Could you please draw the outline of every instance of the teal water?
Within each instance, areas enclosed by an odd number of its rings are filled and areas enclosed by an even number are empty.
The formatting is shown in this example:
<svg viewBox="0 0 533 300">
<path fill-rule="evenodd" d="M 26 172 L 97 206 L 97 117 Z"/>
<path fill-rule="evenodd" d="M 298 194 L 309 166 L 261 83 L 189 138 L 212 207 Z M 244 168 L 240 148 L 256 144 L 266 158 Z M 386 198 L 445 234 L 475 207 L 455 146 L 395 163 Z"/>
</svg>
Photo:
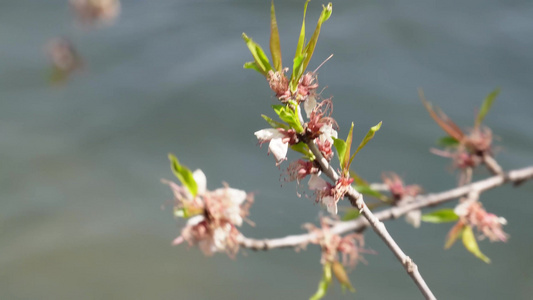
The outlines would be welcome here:
<svg viewBox="0 0 533 300">
<path fill-rule="evenodd" d="M 166 155 L 173 151 L 185 165 L 205 171 L 210 189 L 218 188 L 223 180 L 234 187 L 257 192 L 251 216 L 257 227 L 243 226 L 243 232 L 249 237 L 266 238 L 302 233 L 301 223 L 317 221 L 320 209 L 311 199 L 297 198 L 294 184 L 281 184 L 278 171 L 265 147 L 258 148 L 253 132 L 266 126 L 259 114 L 270 114 L 270 105 L 275 103 L 263 77 L 241 66 L 251 58 L 240 36 L 243 31 L 266 47 L 268 41 L 269 1 L 122 1 L 123 12 L 114 26 L 89 31 L 75 26 L 65 1 L 2 0 L 0 10 L 0 299 L 305 299 L 314 292 L 320 276 L 319 249 L 310 246 L 306 251 L 279 250 L 259 253 L 246 251 L 234 261 L 221 254 L 207 259 L 196 249 L 170 246 L 183 224 L 172 219 L 171 209 L 160 210 L 172 195 L 159 179 L 172 177 Z M 427 96 L 461 126 L 470 126 L 484 96 L 496 87 L 503 89 L 485 123 L 501 138 L 498 160 L 506 170 L 533 164 L 533 21 L 533 4 L 528 1 L 419 1 L 335 2 L 332 18 L 324 25 L 311 68 L 333 53 L 333 59 L 320 69 L 319 84 L 328 87 L 323 94 L 334 96 L 334 116 L 342 127 L 340 135 L 344 137 L 351 121 L 355 122 L 355 136 L 360 139 L 369 127 L 383 120 L 383 127 L 369 146 L 358 155 L 353 167 L 368 180 L 377 181 L 382 171 L 393 170 L 432 193 L 454 187 L 457 177 L 447 170 L 449 162 L 427 151 L 442 134 L 419 102 L 416 89 L 422 86 Z M 530 299 L 533 287 L 532 183 L 517 188 L 505 187 L 483 194 L 484 207 L 510 221 L 505 229 L 511 237 L 507 244 L 480 242 L 481 250 L 494 261 L 489 266 L 474 258 L 458 244 L 444 252 L 444 238 L 451 225 L 426 225 L 414 230 L 400 220 L 385 224 L 407 254 L 416 261 L 424 277 L 439 299 Z M 369 265 L 360 264 L 350 275 L 358 293 L 344 295 L 334 283 L 327 299 L 421 299 L 408 275 L 371 231 L 366 233 L 367 245 L 379 254 L 366 256 Z M 61 88 L 51 87 L 45 79 L 49 64 L 42 47 L 55 36 L 68 36 L 86 60 L 87 67 Z M 285 63 L 290 61 L 299 31 L 303 1 L 278 1 L 277 14 Z M 315 0 L 309 4 L 308 24 L 314 24 L 322 3 Z M 483 178 L 488 173 L 478 172 L 475 178 Z"/>
</svg>

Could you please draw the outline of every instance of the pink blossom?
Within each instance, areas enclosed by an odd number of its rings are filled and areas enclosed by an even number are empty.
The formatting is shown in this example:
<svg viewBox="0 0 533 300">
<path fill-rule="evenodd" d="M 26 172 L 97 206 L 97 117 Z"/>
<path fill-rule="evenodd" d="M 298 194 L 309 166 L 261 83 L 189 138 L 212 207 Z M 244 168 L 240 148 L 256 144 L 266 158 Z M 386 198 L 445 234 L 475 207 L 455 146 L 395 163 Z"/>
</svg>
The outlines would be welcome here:
<svg viewBox="0 0 533 300">
<path fill-rule="evenodd" d="M 71 8 L 76 15 L 80 22 L 85 24 L 102 23 L 109 23 L 116 19 L 120 12 L 120 0 L 69 0 Z"/>
<path fill-rule="evenodd" d="M 315 238 L 311 240 L 311 243 L 320 245 L 322 249 L 321 264 L 333 263 L 339 261 L 339 254 L 341 255 L 343 264 L 351 267 L 355 267 L 359 260 L 365 262 L 363 258 L 360 254 L 363 253 L 373 253 L 370 251 L 364 249 L 365 242 L 363 234 L 350 234 L 343 237 L 340 236 L 331 232 L 330 224 L 334 221 L 327 218 L 321 218 L 321 228 L 318 228 L 312 224 L 305 224 L 304 227 L 311 233 L 315 233 Z"/>
<path fill-rule="evenodd" d="M 476 228 L 480 234 L 480 238 L 488 238 L 491 242 L 498 241 L 507 242 L 508 236 L 503 230 L 502 226 L 507 224 L 506 219 L 487 212 L 479 201 L 464 201 L 457 206 L 454 211 L 460 218 L 460 222 L 466 225 L 469 225 Z"/>
</svg>

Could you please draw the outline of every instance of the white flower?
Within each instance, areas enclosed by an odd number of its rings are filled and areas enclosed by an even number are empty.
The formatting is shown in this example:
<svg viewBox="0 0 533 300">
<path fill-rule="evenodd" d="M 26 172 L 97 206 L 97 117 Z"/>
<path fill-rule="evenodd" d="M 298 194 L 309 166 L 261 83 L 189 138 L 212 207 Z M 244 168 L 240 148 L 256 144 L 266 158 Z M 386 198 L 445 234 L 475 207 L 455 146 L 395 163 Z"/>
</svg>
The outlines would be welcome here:
<svg viewBox="0 0 533 300">
<path fill-rule="evenodd" d="M 221 214 L 231 223 L 237 226 L 241 226 L 243 221 L 241 214 L 242 213 L 240 205 L 245 201 L 247 196 L 246 192 L 241 190 L 231 188 L 227 187 L 229 188 L 224 188 L 218 189 L 213 192 L 221 197 L 225 197 L 225 202 L 229 204 Z"/>
<path fill-rule="evenodd" d="M 320 129 L 321 134 L 320 134 L 319 138 L 321 143 L 323 144 L 325 141 L 329 141 L 332 145 L 333 144 L 333 140 L 332 137 L 337 138 L 338 136 L 337 132 L 334 128 L 333 130 L 332 124 L 324 124 Z"/>
<path fill-rule="evenodd" d="M 269 142 L 269 153 L 272 153 L 276 161 L 276 164 L 279 164 L 286 159 L 286 155 L 288 150 L 288 144 L 281 140 L 285 137 L 277 128 L 269 128 L 258 131 L 254 133 L 258 139 L 260 143 Z"/>
</svg>

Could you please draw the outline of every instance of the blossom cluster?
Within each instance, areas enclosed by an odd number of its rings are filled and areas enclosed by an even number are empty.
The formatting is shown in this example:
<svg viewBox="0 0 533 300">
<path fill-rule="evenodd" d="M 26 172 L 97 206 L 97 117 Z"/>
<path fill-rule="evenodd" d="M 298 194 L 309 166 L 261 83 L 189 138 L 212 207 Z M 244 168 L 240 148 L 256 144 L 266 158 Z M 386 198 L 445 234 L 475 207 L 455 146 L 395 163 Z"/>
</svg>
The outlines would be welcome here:
<svg viewBox="0 0 533 300">
<path fill-rule="evenodd" d="M 502 226 L 507 224 L 506 219 L 487 212 L 479 201 L 464 201 L 457 206 L 454 211 L 460 218 L 459 222 L 453 227 L 449 234 L 451 235 L 467 226 L 477 229 L 480 239 L 487 238 L 492 242 L 499 241 L 506 242 L 509 236 L 503 231 Z"/>
<path fill-rule="evenodd" d="M 206 190 L 206 178 L 204 174 L 201 170 L 196 170 L 191 174 L 198 187 L 196 197 L 184 186 L 181 186 L 171 181 L 164 180 L 163 182 L 169 185 L 173 192 L 175 201 L 174 208 L 176 217 L 182 217 L 188 219 L 185 227 L 181 230 L 181 234 L 174 240 L 173 244 L 176 245 L 187 241 L 189 245 L 194 245 L 199 247 L 204 254 L 210 256 L 217 252 L 225 252 L 231 257 L 235 256 L 239 249 L 238 239 L 241 234 L 237 228 L 243 223 L 249 213 L 249 208 L 253 200 L 253 194 L 248 194 L 241 190 L 231 188 L 226 185 L 222 188 L 211 191 Z"/>
<path fill-rule="evenodd" d="M 432 106 L 424 97 L 420 90 L 420 96 L 423 103 L 433 119 L 448 135 L 439 141 L 441 145 L 445 147 L 446 150 L 432 149 L 432 152 L 440 156 L 452 158 L 453 166 L 461 171 L 459 185 L 463 185 L 467 183 L 471 180 L 470 170 L 484 162 L 486 156 L 493 156 L 492 142 L 493 140 L 492 132 L 489 128 L 482 125 L 482 121 L 492 105 L 492 103 L 499 93 L 498 88 L 487 96 L 476 118 L 475 123 L 473 128 L 468 130 L 468 135 L 440 110 Z"/>
</svg>

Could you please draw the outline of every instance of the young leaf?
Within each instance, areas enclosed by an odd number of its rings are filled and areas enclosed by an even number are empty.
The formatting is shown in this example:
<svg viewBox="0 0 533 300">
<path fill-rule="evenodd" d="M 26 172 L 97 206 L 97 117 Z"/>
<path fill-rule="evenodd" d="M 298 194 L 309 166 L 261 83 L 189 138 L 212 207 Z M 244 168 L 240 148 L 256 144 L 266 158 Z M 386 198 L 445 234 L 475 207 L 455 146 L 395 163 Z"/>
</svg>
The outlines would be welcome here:
<svg viewBox="0 0 533 300">
<path fill-rule="evenodd" d="M 302 154 L 308 159 L 311 161 L 315 160 L 315 157 L 313 153 L 311 152 L 306 144 L 302 142 L 299 143 L 294 145 L 292 145 L 290 146 L 292 150 L 293 150 Z"/>
<path fill-rule="evenodd" d="M 243 32 L 242 37 L 246 43 L 254 59 L 257 69 L 266 77 L 268 73 L 268 71 L 272 70 L 272 68 L 269 62 L 268 58 L 261 47 L 250 38 L 244 33 Z M 245 64 L 246 68 L 247 64 Z"/>
<path fill-rule="evenodd" d="M 353 220 L 359 217 L 360 215 L 359 210 L 354 208 L 352 209 L 348 209 L 348 210 L 342 218 L 342 221 L 348 221 Z"/>
<path fill-rule="evenodd" d="M 317 23 L 317 26 L 309 42 L 306 46 L 305 50 L 304 50 L 307 55 L 304 62 L 303 66 L 304 70 L 306 69 L 313 54 L 320 32 L 322 24 L 323 23 L 328 20 L 332 13 L 332 3 L 330 2 L 327 6 L 323 6 L 323 10 L 321 14 Z"/>
<path fill-rule="evenodd" d="M 180 181 L 184 186 L 188 188 L 188 189 L 194 198 L 197 194 L 197 190 L 198 190 L 196 181 L 193 177 L 192 172 L 185 166 L 180 165 L 178 159 L 172 154 L 168 154 L 168 157 L 171 163 L 171 168 L 174 174 Z"/>
<path fill-rule="evenodd" d="M 353 186 L 355 190 L 364 195 L 367 195 L 378 199 L 382 201 L 387 202 L 387 197 L 378 191 L 377 191 L 373 189 L 368 185 L 355 185 Z"/>
<path fill-rule="evenodd" d="M 255 62 L 246 62 L 243 67 L 245 69 L 252 69 L 264 75 L 262 70 L 259 68 Z"/>
<path fill-rule="evenodd" d="M 437 107 L 437 111 L 434 110 L 432 104 L 425 99 L 422 89 L 419 89 L 419 96 L 425 107 L 428 111 L 430 115 L 439 126 L 450 136 L 459 141 L 463 139 L 464 134 L 460 128 L 452 121 L 441 111 Z"/>
<path fill-rule="evenodd" d="M 306 0 L 306 4 L 305 2 L 304 7 L 303 20 L 302 25 L 298 42 L 295 55 L 295 59 L 296 61 L 296 57 L 301 56 L 303 53 L 303 48 L 305 41 L 305 24 L 306 12 L 308 4 L 310 0 Z"/>
<path fill-rule="evenodd" d="M 490 258 L 489 258 L 482 253 L 479 248 L 472 229 L 470 226 L 466 226 L 466 228 L 464 229 L 462 237 L 463 243 L 466 249 L 477 257 L 483 261 L 488 264 L 491 262 Z"/>
<path fill-rule="evenodd" d="M 331 272 L 332 272 L 330 263 L 325 263 L 324 268 L 323 275 L 321 280 L 319 283 L 317 292 L 312 296 L 311 295 L 310 300 L 317 300 L 322 299 L 325 295 L 330 284 L 332 279 Z"/>
<path fill-rule="evenodd" d="M 478 128 L 481 124 L 486 115 L 489 111 L 494 101 L 500 92 L 500 88 L 497 88 L 491 92 L 485 99 L 481 107 L 475 122 L 475 127 Z"/>
<path fill-rule="evenodd" d="M 382 122 L 381 120 L 378 124 L 370 128 L 370 129 L 364 138 L 361 142 L 357 149 L 351 157 L 350 159 L 350 163 L 347 165 L 350 165 L 356 154 L 373 138 L 375 134 L 380 128 L 382 124 Z"/>
<path fill-rule="evenodd" d="M 454 138 L 450 136 L 446 136 L 441 138 L 437 141 L 437 144 L 442 147 L 455 147 L 459 145 L 459 141 Z"/>
<path fill-rule="evenodd" d="M 343 289 L 346 288 L 352 292 L 356 292 L 352 285 L 349 279 L 343 266 L 340 262 L 336 261 L 335 260 L 332 267 L 333 273 L 341 285 Z"/>
<path fill-rule="evenodd" d="M 440 223 L 457 221 L 459 218 L 455 213 L 453 209 L 441 209 L 421 216 L 421 220 L 425 222 L 434 223 Z"/>
<path fill-rule="evenodd" d="M 352 170 L 350 170 L 350 177 L 353 178 L 356 185 L 364 185 L 368 186 L 369 185 L 367 181 L 365 180 L 354 171 Z"/>
<path fill-rule="evenodd" d="M 346 151 L 346 142 L 343 140 L 332 137 L 334 144 L 335 147 L 337 151 L 341 169 L 344 164 L 344 160 Z"/>
<path fill-rule="evenodd" d="M 292 110 L 287 104 L 287 106 L 281 105 L 272 105 L 273 108 L 276 113 L 280 118 L 282 120 L 299 133 L 303 132 L 304 130 L 300 122 L 297 111 L 297 107 L 296 106 L 296 111 Z"/>
<path fill-rule="evenodd" d="M 447 249 L 451 247 L 455 242 L 463 233 L 465 226 L 463 222 L 459 221 L 450 231 L 447 236 L 444 248 Z"/>
<path fill-rule="evenodd" d="M 288 129 L 290 128 L 286 125 L 280 122 L 274 120 L 267 116 L 262 114 L 261 116 L 262 116 L 272 128 L 279 128 Z"/>
<path fill-rule="evenodd" d="M 272 0 L 271 9 L 271 26 L 270 45 L 270 49 L 274 66 L 277 71 L 281 72 L 282 68 L 282 58 L 281 53 L 279 33 L 276 19 L 275 12 L 274 1 Z"/>
<path fill-rule="evenodd" d="M 350 159 L 350 156 L 351 146 L 353 138 L 353 131 L 354 123 L 352 122 L 348 135 L 346 139 L 346 149 L 344 155 L 343 162 L 341 165 L 341 169 L 343 173 L 345 175 L 349 173 L 349 167 L 352 161 L 352 159 Z"/>
<path fill-rule="evenodd" d="M 290 89 L 292 93 L 295 93 L 297 89 L 299 81 L 304 72 L 303 63 L 306 56 L 304 53 L 303 55 L 299 55 L 294 58 L 293 65 L 293 72 L 291 76 L 290 83 Z"/>
</svg>

